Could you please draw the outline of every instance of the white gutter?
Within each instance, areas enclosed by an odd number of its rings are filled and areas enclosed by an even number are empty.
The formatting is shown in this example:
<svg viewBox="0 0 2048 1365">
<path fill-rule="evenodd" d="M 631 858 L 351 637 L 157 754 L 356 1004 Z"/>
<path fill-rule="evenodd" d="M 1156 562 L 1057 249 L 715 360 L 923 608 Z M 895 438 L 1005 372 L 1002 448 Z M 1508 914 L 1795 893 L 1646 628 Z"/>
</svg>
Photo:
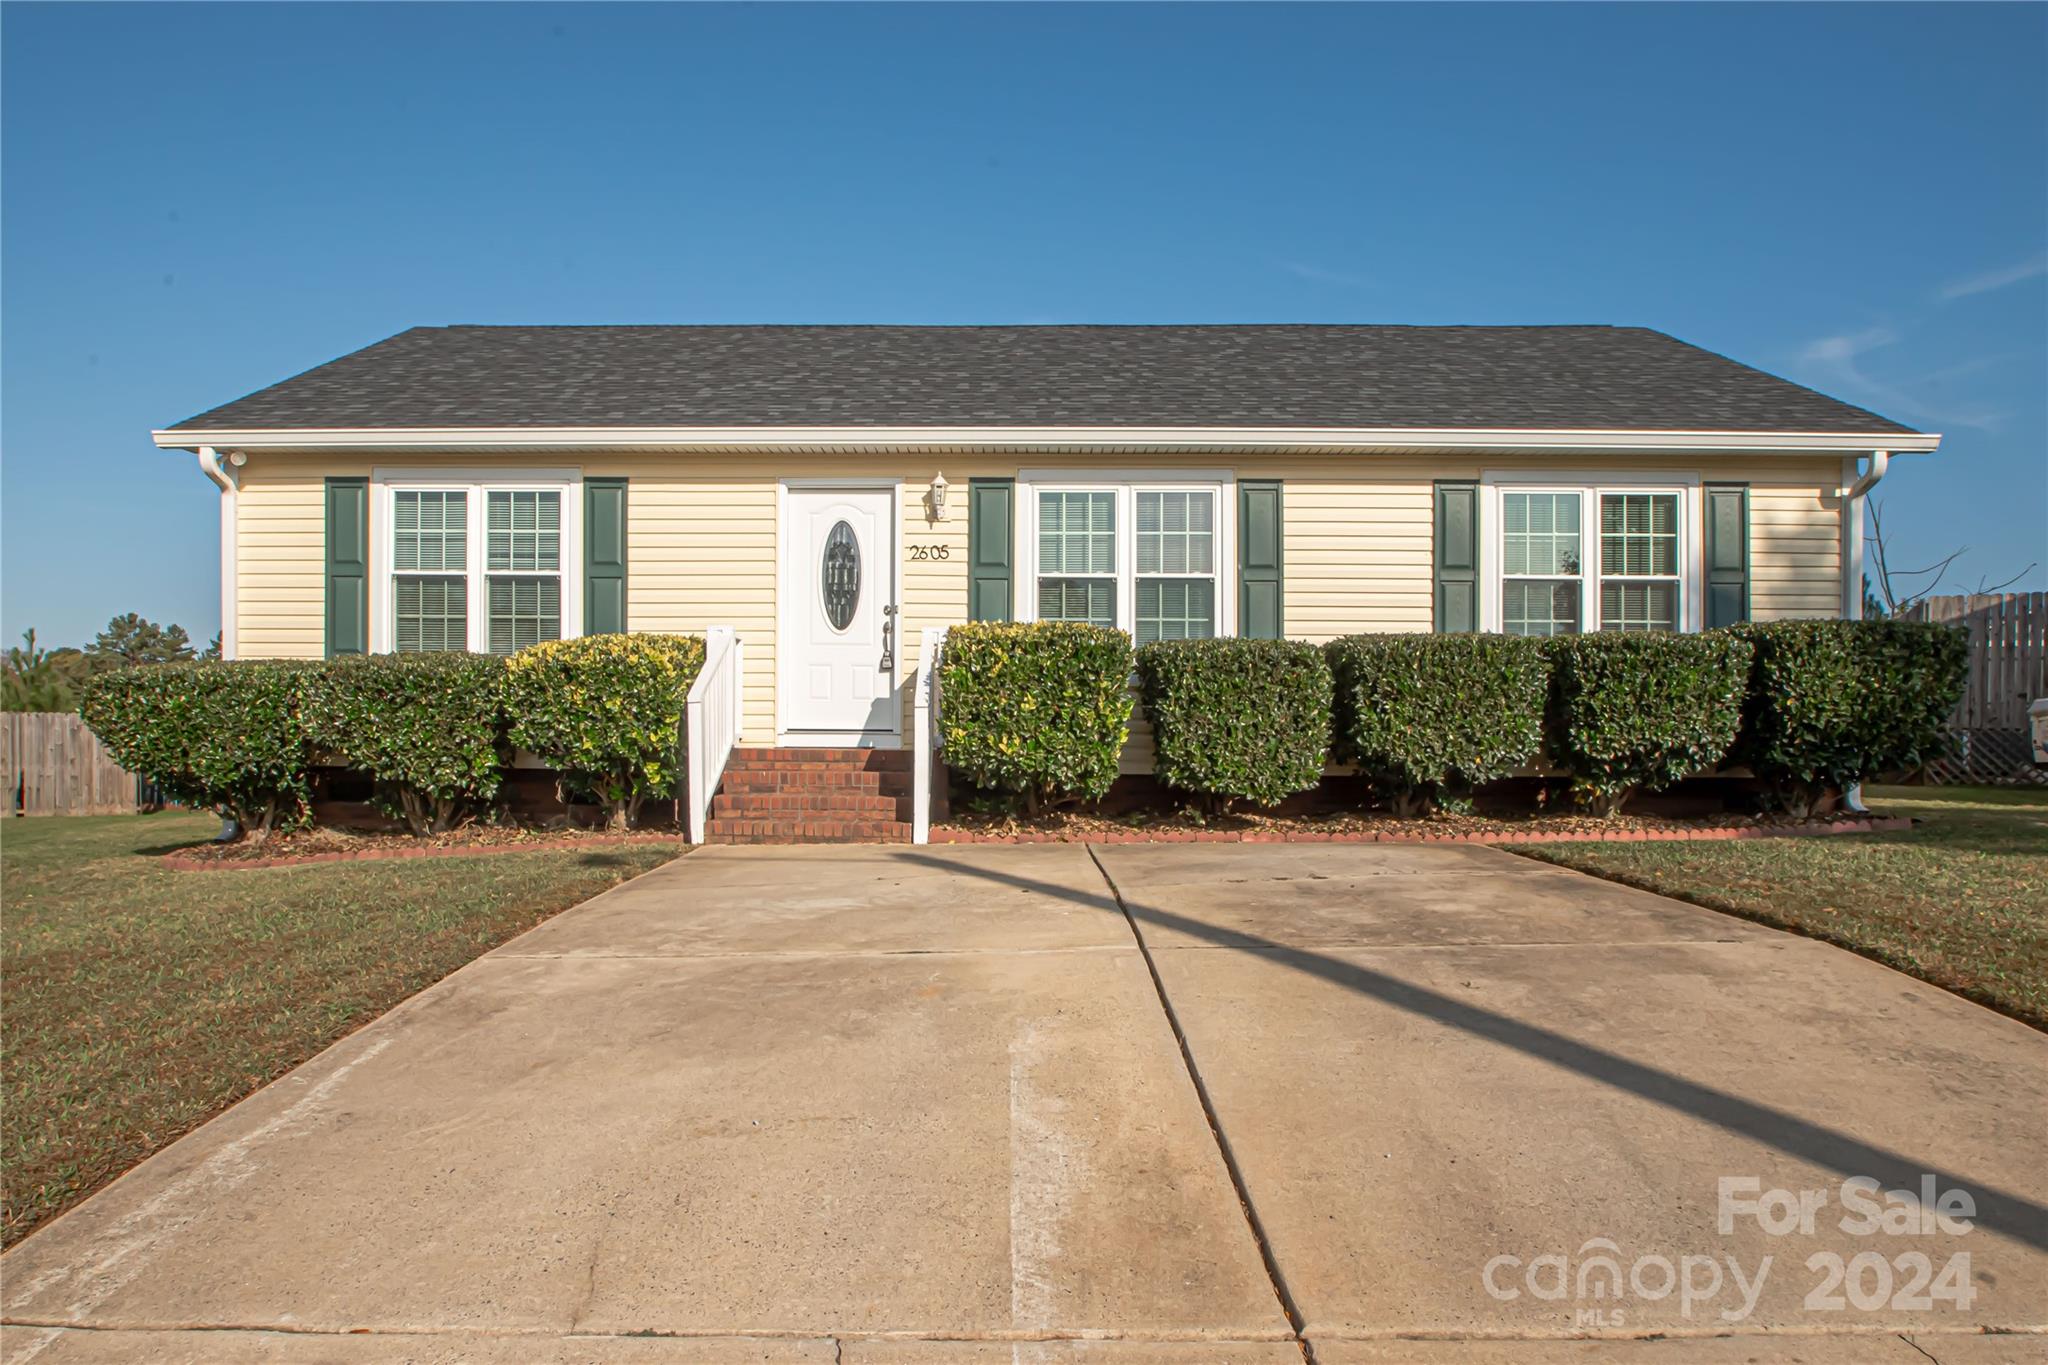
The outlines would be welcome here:
<svg viewBox="0 0 2048 1365">
<path fill-rule="evenodd" d="M 1862 455 L 1882 440 L 1894 451 L 1932 452 L 1940 445 L 1940 434 L 1665 431 L 1599 429 L 1443 428 L 1013 427 L 973 426 L 941 427 L 484 427 L 169 429 L 151 433 L 159 448 L 192 450 L 205 444 L 239 449 L 461 451 L 670 449 L 682 451 L 949 450 L 1025 451 L 1054 449 L 1255 452 L 1266 450 L 1462 450 L 1500 452 L 1556 450 L 1629 453 L 1692 452 Z"/>
<path fill-rule="evenodd" d="M 200 468 L 220 489 L 220 553 L 221 657 L 228 661 L 238 657 L 237 605 L 237 515 L 238 477 L 223 461 L 217 449 L 212 446 L 200 446 L 196 452 Z"/>
</svg>

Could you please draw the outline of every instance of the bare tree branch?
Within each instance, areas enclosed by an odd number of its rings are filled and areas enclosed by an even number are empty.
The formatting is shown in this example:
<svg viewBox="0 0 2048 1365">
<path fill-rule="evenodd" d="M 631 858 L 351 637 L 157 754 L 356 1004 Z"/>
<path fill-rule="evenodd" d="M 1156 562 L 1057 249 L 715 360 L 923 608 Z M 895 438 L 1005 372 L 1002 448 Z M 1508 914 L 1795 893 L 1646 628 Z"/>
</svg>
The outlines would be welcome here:
<svg viewBox="0 0 2048 1365">
<path fill-rule="evenodd" d="M 2037 562 L 2030 562 L 2017 573 L 1999 583 L 1987 586 L 1982 576 L 1975 591 L 1978 596 L 2000 592 L 2023 579 L 2037 567 Z"/>
<path fill-rule="evenodd" d="M 1894 579 L 1908 578 L 1929 575 L 1936 575 L 1935 584 L 1939 583 L 1940 579 L 1957 558 L 1966 553 L 1969 547 L 1965 546 L 1930 567 L 1918 570 L 1886 570 L 1888 576 Z M 1931 591 L 1934 585 L 1930 585 L 1927 591 Z"/>
<path fill-rule="evenodd" d="M 1968 551 L 1971 547 L 1965 546 L 1929 567 L 1917 570 L 1889 570 L 1894 577 L 1905 577 L 1936 573 L 1948 567 L 1957 558 Z"/>
<path fill-rule="evenodd" d="M 1870 527 L 1868 538 L 1872 547 L 1878 571 L 1876 585 L 1884 601 L 1887 615 L 1897 614 L 1897 603 L 1892 593 L 1886 555 L 1885 539 L 1882 526 L 1882 503 L 1873 498 L 1868 501 L 1868 512 Z"/>
<path fill-rule="evenodd" d="M 1894 569 L 1890 566 L 1881 501 L 1871 497 L 1867 504 L 1868 523 L 1866 537 L 1872 556 L 1875 572 L 1872 584 L 1883 603 L 1887 615 L 1897 615 L 1935 594 L 1958 559 L 1969 551 L 1967 544 L 1923 569 Z M 1979 595 L 2000 591 L 2019 581 L 2035 569 L 2035 562 L 2000 583 L 1987 586 L 1982 577 L 1976 590 Z M 1928 579 L 1924 587 L 1912 587 L 1908 581 L 1917 578 Z"/>
</svg>

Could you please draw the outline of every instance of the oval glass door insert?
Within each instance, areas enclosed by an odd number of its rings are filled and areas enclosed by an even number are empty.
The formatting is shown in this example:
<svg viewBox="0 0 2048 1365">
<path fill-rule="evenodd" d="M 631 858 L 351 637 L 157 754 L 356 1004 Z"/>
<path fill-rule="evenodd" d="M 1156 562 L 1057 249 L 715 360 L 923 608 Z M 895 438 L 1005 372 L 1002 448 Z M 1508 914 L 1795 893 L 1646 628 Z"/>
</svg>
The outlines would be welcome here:
<svg viewBox="0 0 2048 1365">
<path fill-rule="evenodd" d="M 845 631 L 851 623 L 858 603 L 861 578 L 860 556 L 856 537 L 848 522 L 841 520 L 831 530 L 825 539 L 821 567 L 821 584 L 825 612 L 829 623 L 837 631 Z"/>
</svg>

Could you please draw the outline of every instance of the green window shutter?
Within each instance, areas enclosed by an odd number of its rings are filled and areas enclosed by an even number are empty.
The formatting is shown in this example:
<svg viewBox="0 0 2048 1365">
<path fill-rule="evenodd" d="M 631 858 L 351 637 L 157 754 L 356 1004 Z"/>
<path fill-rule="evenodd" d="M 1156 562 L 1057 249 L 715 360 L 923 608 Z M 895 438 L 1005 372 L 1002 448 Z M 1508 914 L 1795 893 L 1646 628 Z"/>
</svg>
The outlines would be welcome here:
<svg viewBox="0 0 2048 1365">
<path fill-rule="evenodd" d="M 345 654 L 362 654 L 368 651 L 367 565 L 368 561 L 368 480 L 362 477 L 331 477 L 325 480 L 325 654 L 330 657 Z"/>
<path fill-rule="evenodd" d="M 1470 632 L 1478 630 L 1478 492 L 1476 483 L 1437 482 L 1435 486 L 1434 538 L 1434 629 L 1439 632 Z"/>
<path fill-rule="evenodd" d="M 1275 479 L 1238 482 L 1238 558 L 1239 592 L 1238 634 L 1244 638 L 1284 639 L 1283 526 L 1283 485 Z"/>
<path fill-rule="evenodd" d="M 977 621 L 1011 621 L 1013 614 L 1013 526 L 1014 480 L 1002 479 L 973 479 L 969 487 L 969 619 Z"/>
<path fill-rule="evenodd" d="M 1705 485 L 1703 510 L 1704 626 L 1709 629 L 1749 620 L 1749 566 L 1748 485 Z"/>
<path fill-rule="evenodd" d="M 622 633 L 627 629 L 626 604 L 626 506 L 628 481 L 623 478 L 586 478 L 583 483 L 585 522 L 583 545 L 585 596 L 583 634 Z"/>
</svg>

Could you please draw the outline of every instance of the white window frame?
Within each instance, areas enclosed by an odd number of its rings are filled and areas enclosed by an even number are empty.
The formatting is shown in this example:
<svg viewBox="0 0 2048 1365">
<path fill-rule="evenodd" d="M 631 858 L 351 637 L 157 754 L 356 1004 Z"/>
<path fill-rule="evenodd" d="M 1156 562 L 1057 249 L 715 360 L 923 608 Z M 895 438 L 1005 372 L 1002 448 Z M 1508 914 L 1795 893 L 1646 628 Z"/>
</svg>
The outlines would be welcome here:
<svg viewBox="0 0 2048 1365">
<path fill-rule="evenodd" d="M 1030 491 L 1026 530 L 1034 572 L 1025 594 L 1030 603 L 1031 619 L 1036 620 L 1040 602 L 1039 577 L 1035 570 L 1041 550 L 1039 500 L 1044 495 L 1089 494 L 1108 495 L 1112 500 L 1112 523 L 1113 563 L 1108 573 L 1078 573 L 1064 570 L 1051 576 L 1085 582 L 1108 579 L 1112 588 L 1112 626 L 1134 633 L 1125 605 L 1127 598 L 1125 583 L 1134 565 L 1134 549 L 1127 553 L 1125 538 L 1128 512 L 1134 511 L 1134 498 L 1126 491 L 1111 486 L 1050 484 L 1036 486 Z"/>
<path fill-rule="evenodd" d="M 1593 633 L 1600 629 L 1599 590 L 1603 569 L 1599 532 L 1600 498 L 1614 494 L 1674 494 L 1679 497 L 1678 546 L 1680 598 L 1678 630 L 1687 634 L 1701 630 L 1703 619 L 1701 550 L 1702 478 L 1695 473 L 1526 469 L 1483 471 L 1481 480 L 1479 573 L 1481 592 L 1481 631 L 1503 631 L 1503 581 L 1505 521 L 1501 494 L 1505 491 L 1576 494 L 1581 498 L 1581 561 L 1580 632 Z M 1613 575 L 1620 581 L 1650 581 L 1637 576 Z"/>
<path fill-rule="evenodd" d="M 487 585 L 487 494 L 506 491 L 551 491 L 561 493 L 562 537 L 561 545 L 562 639 L 574 638 L 582 634 L 582 472 L 577 469 L 378 469 L 372 471 L 370 506 L 370 569 L 374 591 L 370 627 L 372 653 L 392 653 L 395 649 L 396 579 L 394 568 L 396 492 L 403 490 L 464 492 L 468 516 L 465 569 L 467 648 L 472 653 L 488 653 Z M 543 576 L 524 572 L 513 577 Z"/>
<path fill-rule="evenodd" d="M 1493 499 L 1499 514 L 1493 518 L 1494 535 L 1489 547 L 1495 551 L 1496 569 L 1492 576 L 1499 625 L 1493 629 L 1505 630 L 1505 586 L 1511 580 L 1505 569 L 1505 540 L 1507 532 L 1504 502 L 1506 493 L 1559 496 L 1576 499 L 1578 504 L 1578 537 L 1580 546 L 1577 574 L 1550 573 L 1544 574 L 1529 573 L 1513 575 L 1512 580 L 1551 583 L 1575 580 L 1579 586 L 1579 620 L 1581 632 L 1585 629 L 1587 595 L 1595 590 L 1591 583 L 1591 569 L 1595 556 L 1588 548 L 1586 523 L 1587 495 L 1583 487 L 1528 483 L 1497 491 Z"/>
<path fill-rule="evenodd" d="M 1018 622 L 1038 621 L 1038 494 L 1043 493 L 1114 493 L 1116 500 L 1116 627 L 1136 638 L 1136 492 L 1201 492 L 1215 496 L 1214 540 L 1217 638 L 1228 638 L 1237 634 L 1236 528 L 1235 473 L 1229 470 L 1152 470 L 1070 468 L 1019 471 L 1013 530 L 1019 569 L 1013 585 L 1013 616 Z M 1157 575 L 1161 577 L 1199 577 L 1195 575 Z"/>
<path fill-rule="evenodd" d="M 1688 547 L 1699 539 L 1690 533 L 1688 523 L 1689 508 L 1683 489 L 1671 487 L 1621 487 L 1608 486 L 1593 491 L 1584 507 L 1596 518 L 1585 533 L 1593 543 L 1593 558 L 1598 574 L 1591 580 L 1591 590 L 1596 599 L 1608 578 L 1622 584 L 1659 584 L 1676 579 L 1680 594 L 1679 613 L 1675 628 L 1681 633 L 1699 629 L 1698 624 L 1692 622 L 1690 608 L 1696 593 L 1687 583 Z M 1605 497 L 1631 494 L 1677 496 L 1677 571 L 1676 575 L 1606 573 L 1601 544 L 1601 503 Z M 1589 605 L 1587 614 L 1596 629 L 1601 629 L 1601 607 L 1597 600 Z"/>
</svg>

